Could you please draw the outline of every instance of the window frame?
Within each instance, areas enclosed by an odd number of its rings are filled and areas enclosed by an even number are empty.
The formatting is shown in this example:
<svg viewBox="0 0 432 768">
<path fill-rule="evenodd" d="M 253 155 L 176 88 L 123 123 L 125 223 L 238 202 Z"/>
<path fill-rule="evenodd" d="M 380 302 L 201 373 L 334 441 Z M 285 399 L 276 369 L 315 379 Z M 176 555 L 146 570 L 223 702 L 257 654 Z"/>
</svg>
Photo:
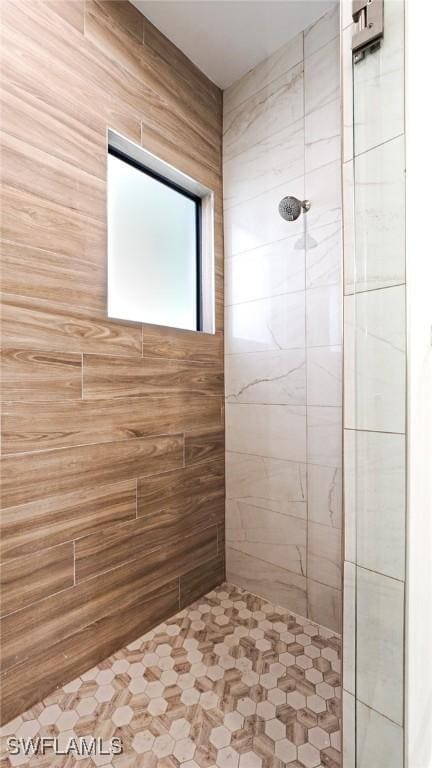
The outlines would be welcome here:
<svg viewBox="0 0 432 768">
<path fill-rule="evenodd" d="M 202 198 L 173 181 L 127 153 L 109 143 L 108 144 L 108 154 L 113 156 L 161 183 L 192 201 L 195 207 L 195 250 L 196 272 L 196 328 L 191 330 L 197 332 L 203 332 L 203 317 L 202 274 Z"/>
</svg>

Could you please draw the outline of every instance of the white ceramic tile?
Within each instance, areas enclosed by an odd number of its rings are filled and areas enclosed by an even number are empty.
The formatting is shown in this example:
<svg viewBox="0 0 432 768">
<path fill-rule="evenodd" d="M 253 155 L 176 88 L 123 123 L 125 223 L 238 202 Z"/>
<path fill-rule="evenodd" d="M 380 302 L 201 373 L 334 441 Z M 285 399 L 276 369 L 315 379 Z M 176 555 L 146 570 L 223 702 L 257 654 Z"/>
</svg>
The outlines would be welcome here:
<svg viewBox="0 0 432 768">
<path fill-rule="evenodd" d="M 392 0 L 385 5 L 385 35 L 378 50 L 369 55 L 354 66 L 354 113 L 355 135 L 354 147 L 356 155 L 399 135 L 404 132 L 404 0 Z"/>
<path fill-rule="evenodd" d="M 292 462 L 246 454 L 233 453 L 228 451 L 226 455 L 226 498 L 244 502 L 259 507 L 283 514 L 305 518 L 307 490 L 306 481 L 306 465 L 298 462 Z"/>
<path fill-rule="evenodd" d="M 400 286 L 362 293 L 345 297 L 345 350 L 344 354 L 345 384 L 345 411 L 347 427 L 375 431 L 404 432 L 405 426 L 405 287 Z"/>
<path fill-rule="evenodd" d="M 322 227 L 317 227 L 308 231 L 305 238 L 306 250 L 306 288 L 317 288 L 323 285 L 333 285 L 340 282 L 342 270 L 342 232 L 340 222 L 336 222 L 332 224 L 327 224 Z"/>
<path fill-rule="evenodd" d="M 342 589 L 341 558 L 341 530 L 309 521 L 308 524 L 307 555 L 307 574 L 308 578 L 315 580 L 334 588 L 338 589 Z"/>
<path fill-rule="evenodd" d="M 348 451 L 345 458 L 346 485 L 345 508 L 348 520 L 356 522 L 357 565 L 403 580 L 405 576 L 405 436 L 401 435 L 372 432 L 353 431 L 351 439 L 355 442 L 355 450 Z"/>
<path fill-rule="evenodd" d="M 356 567 L 353 563 L 345 562 L 344 567 L 343 600 L 343 681 L 344 689 L 355 695 L 356 663 Z"/>
<path fill-rule="evenodd" d="M 342 340 L 342 322 L 341 301 L 342 301 L 340 285 L 327 286 L 308 289 L 306 293 L 306 322 L 307 326 L 306 341 L 308 347 L 329 346 L 337 346 L 341 344 Z"/>
<path fill-rule="evenodd" d="M 341 472 L 341 468 L 328 467 L 310 464 L 308 467 L 307 482 L 308 490 L 308 520 L 338 529 L 342 528 Z"/>
<path fill-rule="evenodd" d="M 357 614 L 356 619 L 357 653 L 356 690 L 358 699 L 400 725 L 403 721 L 404 631 L 404 586 L 401 582 L 373 572 L 357 567 Z"/>
<path fill-rule="evenodd" d="M 273 134 L 277 133 L 302 117 L 304 112 L 303 89 L 303 63 L 296 65 L 243 102 L 239 106 L 224 114 L 223 135 L 223 149 L 224 161 L 228 160 Z"/>
<path fill-rule="evenodd" d="M 338 221 L 331 224 L 311 229 L 308 228 L 305 240 L 306 246 L 306 286 L 309 288 L 327 285 L 332 285 L 340 282 L 342 270 L 342 240 L 341 223 Z"/>
<path fill-rule="evenodd" d="M 343 438 L 343 450 L 344 470 L 343 474 L 344 492 L 344 545 L 345 549 L 344 554 L 345 560 L 355 563 L 357 562 L 357 542 L 356 517 L 356 430 L 344 429 Z"/>
<path fill-rule="evenodd" d="M 232 85 L 223 92 L 223 99 L 224 113 L 227 114 L 251 96 L 265 88 L 273 81 L 278 79 L 291 68 L 302 61 L 303 55 L 303 33 L 300 33 L 251 70 L 238 81 Z"/>
<path fill-rule="evenodd" d="M 353 143 L 354 139 L 353 134 L 353 77 L 352 44 L 353 26 L 351 22 L 347 28 L 344 28 L 342 35 L 342 113 L 343 135 L 343 161 L 346 162 L 352 159 L 353 155 Z M 347 3 L 351 4 L 351 0 L 346 0 Z"/>
<path fill-rule="evenodd" d="M 323 347 L 309 348 L 307 354 L 307 405 L 338 406 L 342 405 L 342 346 L 331 346 L 329 347 Z"/>
<path fill-rule="evenodd" d="M 341 179 L 340 162 L 336 161 L 307 173 L 305 179 L 305 196 L 311 203 L 311 207 L 306 216 L 306 221 L 307 231 L 311 231 L 315 227 L 340 221 L 341 219 Z"/>
<path fill-rule="evenodd" d="M 355 754 L 356 748 L 356 704 L 354 695 L 344 690 L 342 692 L 342 716 L 343 728 L 342 732 L 343 740 L 342 748 L 343 762 L 343 768 L 356 768 L 356 758 Z M 343 1 L 348 3 L 348 0 Z"/>
<path fill-rule="evenodd" d="M 302 200 L 305 198 L 304 191 L 305 186 L 304 177 L 291 181 L 288 191 L 285 183 L 250 200 L 246 201 L 226 210 L 224 218 L 225 253 L 229 256 L 244 252 L 296 235 L 303 233 L 304 223 L 303 215 L 293 222 L 284 221 L 279 213 L 278 208 L 281 199 L 288 194 L 293 195 Z M 315 218 L 323 219 L 322 224 L 337 218 L 336 212 L 332 212 L 331 206 L 335 206 L 337 202 L 327 200 L 328 206 L 323 203 Z M 313 189 L 318 191 L 320 178 L 312 178 Z M 326 169 L 320 169 L 314 174 L 321 174 Z M 323 198 L 323 192 L 319 191 L 319 196 Z"/>
<path fill-rule="evenodd" d="M 330 9 L 312 24 L 304 30 L 304 57 L 309 56 L 338 35 L 339 31 L 339 3 L 335 2 Z"/>
<path fill-rule="evenodd" d="M 225 304 L 229 305 L 303 290 L 305 283 L 305 259 L 304 238 L 303 234 L 298 234 L 274 243 L 225 259 Z"/>
<path fill-rule="evenodd" d="M 355 228 L 356 232 L 355 251 L 355 264 L 349 259 L 346 264 L 346 292 L 370 290 L 399 284 L 405 281 L 405 163 L 404 138 L 400 137 L 367 152 L 355 159 Z"/>
<path fill-rule="evenodd" d="M 304 315 L 305 309 L 305 302 L 304 291 L 230 306 L 225 309 L 225 341 L 227 354 L 300 348 L 304 347 L 305 341 Z"/>
<path fill-rule="evenodd" d="M 305 406 L 262 405 L 226 403 L 226 447 L 228 451 L 245 452 L 251 454 L 302 462 L 306 462 L 306 411 Z"/>
<path fill-rule="evenodd" d="M 268 403 L 302 405 L 306 404 L 306 369 L 305 350 L 279 350 L 274 352 L 266 352 L 231 355 L 226 356 L 225 385 L 225 391 L 228 401 L 244 403 Z"/>
<path fill-rule="evenodd" d="M 341 591 L 314 581 L 308 578 L 307 585 L 308 619 L 309 619 L 339 633 L 341 629 Z"/>
<path fill-rule="evenodd" d="M 341 113 L 341 106 L 340 97 L 333 101 L 310 113 L 305 118 L 305 170 L 308 172 L 325 165 L 331 162 L 340 160 L 341 154 L 341 137 L 340 133 Z"/>
<path fill-rule="evenodd" d="M 306 575 L 306 556 L 307 524 L 306 520 L 276 513 L 266 509 L 255 507 L 243 501 L 227 500 L 226 527 L 226 540 L 229 547 L 300 575 Z"/>
<path fill-rule="evenodd" d="M 230 582 L 272 601 L 301 615 L 306 615 L 306 578 L 297 574 L 249 556 L 227 546 L 226 557 L 227 579 Z"/>
<path fill-rule="evenodd" d="M 357 701 L 356 712 L 357 743 L 356 756 L 356 768 L 370 768 L 374 766 L 385 768 L 403 768 L 404 762 L 404 749 L 403 728 L 361 703 Z"/>
<path fill-rule="evenodd" d="M 308 406 L 307 411 L 307 448 L 308 462 L 312 464 L 317 464 L 321 466 L 336 467 L 340 467 L 341 463 L 341 408 L 333 407 L 322 407 Z"/>
<path fill-rule="evenodd" d="M 339 39 L 337 35 L 325 45 L 305 59 L 304 66 L 305 112 L 307 114 L 338 98 L 339 92 L 339 74 L 340 62 Z"/>
<path fill-rule="evenodd" d="M 356 237 L 354 213 L 354 165 L 352 160 L 343 164 L 342 168 L 343 200 L 343 265 L 344 293 L 350 293 L 352 286 L 355 282 L 355 243 Z"/>
<path fill-rule="evenodd" d="M 302 118 L 276 132 L 268 132 L 254 144 L 246 148 L 236 156 L 226 159 L 223 166 L 224 182 L 224 208 L 226 209 L 238 203 L 252 198 L 283 183 L 288 184 L 290 180 L 300 177 L 304 172 L 304 123 Z"/>
</svg>

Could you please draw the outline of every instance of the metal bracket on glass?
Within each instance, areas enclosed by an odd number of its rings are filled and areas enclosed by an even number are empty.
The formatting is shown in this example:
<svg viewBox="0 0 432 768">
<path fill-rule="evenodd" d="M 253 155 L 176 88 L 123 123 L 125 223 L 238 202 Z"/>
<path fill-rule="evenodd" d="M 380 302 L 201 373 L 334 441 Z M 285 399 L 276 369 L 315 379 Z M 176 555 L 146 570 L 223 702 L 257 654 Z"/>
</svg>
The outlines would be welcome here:
<svg viewBox="0 0 432 768">
<path fill-rule="evenodd" d="M 352 18 L 356 25 L 352 40 L 352 48 L 355 64 L 364 58 L 366 51 L 380 47 L 380 41 L 384 34 L 384 0 L 353 0 L 352 5 Z"/>
</svg>

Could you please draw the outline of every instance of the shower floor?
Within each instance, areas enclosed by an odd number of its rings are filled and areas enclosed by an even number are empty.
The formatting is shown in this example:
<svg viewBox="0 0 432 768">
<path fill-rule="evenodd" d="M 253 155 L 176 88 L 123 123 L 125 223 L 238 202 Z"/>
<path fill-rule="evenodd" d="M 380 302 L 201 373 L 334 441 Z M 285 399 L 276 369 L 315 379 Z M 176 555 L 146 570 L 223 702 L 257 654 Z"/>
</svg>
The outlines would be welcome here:
<svg viewBox="0 0 432 768">
<path fill-rule="evenodd" d="M 340 766 L 340 637 L 330 631 L 231 585 L 224 584 L 139 639 L 54 693 L 3 728 L 2 766 L 20 765 L 92 768 L 103 765 L 119 768 L 209 768 L 214 765 L 223 768 L 308 768 Z M 102 751 L 110 753 L 112 737 L 121 738 L 123 753 L 115 756 L 100 754 L 82 758 L 48 752 L 31 756 L 8 754 L 7 738 L 11 735 L 38 743 L 37 736 L 58 737 L 58 747 L 65 752 L 82 738 L 101 738 Z"/>
</svg>

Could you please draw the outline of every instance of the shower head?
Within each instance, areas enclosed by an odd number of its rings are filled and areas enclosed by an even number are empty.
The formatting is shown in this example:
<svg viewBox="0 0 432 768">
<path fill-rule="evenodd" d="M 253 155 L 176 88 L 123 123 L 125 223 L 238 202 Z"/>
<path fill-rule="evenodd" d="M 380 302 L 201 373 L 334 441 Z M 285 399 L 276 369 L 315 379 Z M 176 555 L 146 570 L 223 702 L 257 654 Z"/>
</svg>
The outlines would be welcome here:
<svg viewBox="0 0 432 768">
<path fill-rule="evenodd" d="M 309 210 L 311 203 L 307 200 L 301 201 L 292 196 L 286 196 L 279 202 L 279 212 L 282 218 L 288 221 L 294 221 L 299 217 L 302 210 L 305 212 Z"/>
</svg>

